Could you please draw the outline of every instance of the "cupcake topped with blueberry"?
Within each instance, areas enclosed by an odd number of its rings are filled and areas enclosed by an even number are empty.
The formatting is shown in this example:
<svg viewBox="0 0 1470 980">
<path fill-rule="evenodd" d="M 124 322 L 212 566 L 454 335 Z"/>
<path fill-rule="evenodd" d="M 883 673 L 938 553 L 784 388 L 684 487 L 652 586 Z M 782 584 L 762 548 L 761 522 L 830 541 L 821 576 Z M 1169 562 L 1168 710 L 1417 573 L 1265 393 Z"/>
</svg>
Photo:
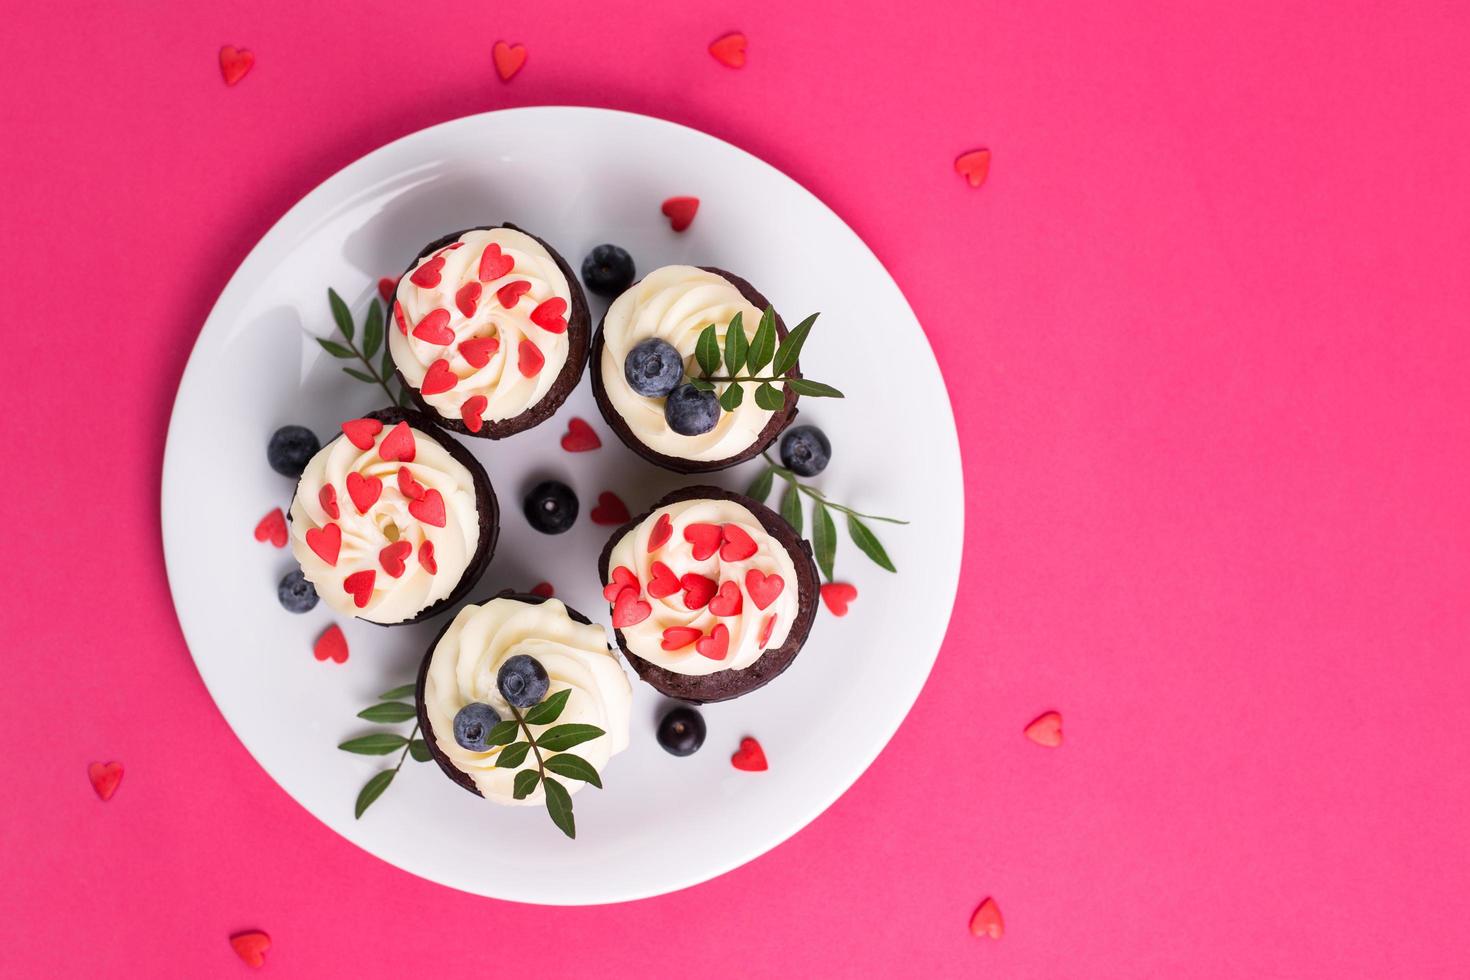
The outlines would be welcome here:
<svg viewBox="0 0 1470 980">
<path fill-rule="evenodd" d="M 498 439 L 531 427 L 551 416 L 577 383 L 586 362 L 591 324 L 581 287 L 561 256 L 544 241 L 510 225 L 477 228 L 455 233 L 426 246 L 399 282 L 394 296 L 389 344 L 399 377 L 412 398 L 442 426 L 466 434 Z"/>
</svg>

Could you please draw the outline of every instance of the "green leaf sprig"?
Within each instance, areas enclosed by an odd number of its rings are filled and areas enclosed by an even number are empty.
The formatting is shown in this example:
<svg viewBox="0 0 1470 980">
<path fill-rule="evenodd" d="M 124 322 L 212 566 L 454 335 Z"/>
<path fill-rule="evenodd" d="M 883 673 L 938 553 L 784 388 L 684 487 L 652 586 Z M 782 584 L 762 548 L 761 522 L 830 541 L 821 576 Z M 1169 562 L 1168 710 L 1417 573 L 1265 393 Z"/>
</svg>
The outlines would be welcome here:
<svg viewBox="0 0 1470 980">
<path fill-rule="evenodd" d="M 837 538 L 833 510 L 844 515 L 849 536 L 858 549 L 880 567 L 890 572 L 896 572 L 896 568 L 883 546 L 866 521 L 875 521 L 906 526 L 905 520 L 861 513 L 831 500 L 814 487 L 801 482 L 797 474 L 777 464 L 769 455 L 762 453 L 767 465 L 748 486 L 745 494 L 764 503 L 772 491 L 775 477 L 779 476 L 785 483 L 779 506 L 780 514 L 800 535 L 804 533 L 802 494 L 812 498 L 811 544 L 816 561 L 827 582 L 833 581 Z"/>
<path fill-rule="evenodd" d="M 416 761 L 425 762 L 432 758 L 426 741 L 417 737 L 420 727 L 416 724 L 408 737 L 392 731 L 382 731 L 349 740 L 338 745 L 341 750 L 362 755 L 387 755 L 401 749 L 402 753 L 395 767 L 376 773 L 362 788 L 355 803 L 355 818 L 360 819 L 363 814 L 383 793 L 392 782 L 408 756 Z M 388 725 L 401 723 L 417 717 L 414 705 L 403 700 L 415 696 L 415 684 L 407 684 L 383 693 L 379 702 L 358 713 L 357 717 L 374 723 Z"/>
<path fill-rule="evenodd" d="M 341 370 L 355 379 L 382 387 L 392 403 L 401 406 L 406 404 L 402 394 L 395 396 L 388 383 L 395 373 L 389 344 L 385 343 L 385 310 L 376 297 L 371 301 L 363 328 L 361 350 L 355 344 L 356 329 L 352 315 L 346 303 L 332 288 L 328 289 L 328 300 L 337 329 L 345 344 L 319 337 L 315 340 L 327 353 L 340 360 L 359 360 L 366 370 L 345 366 Z M 381 346 L 382 352 L 381 360 L 375 365 L 374 358 Z"/>
<path fill-rule="evenodd" d="M 595 768 L 584 759 L 564 751 L 605 734 L 601 728 L 585 724 L 552 725 L 563 712 L 571 691 L 565 688 L 523 712 L 512 705 L 510 709 L 514 717 L 497 724 L 486 737 L 487 745 L 504 746 L 496 760 L 496 768 L 516 769 L 526 761 L 528 754 L 534 753 L 535 767 L 523 769 L 514 776 L 513 793 L 515 799 L 525 799 L 540 785 L 544 790 L 547 811 L 554 824 L 569 838 L 575 838 L 575 824 L 570 792 L 548 773 L 585 782 L 602 789 L 602 782 Z M 532 731 L 532 726 L 543 727 L 539 735 Z M 523 731 L 524 739 L 517 740 Z"/>
<path fill-rule="evenodd" d="M 757 382 L 753 397 L 758 407 L 770 411 L 780 410 L 784 402 L 783 387 L 811 397 L 845 397 L 837 388 L 805 378 L 786 377 L 795 368 L 802 348 L 819 314 L 809 316 L 783 338 L 778 338 L 774 310 L 768 306 L 763 313 L 755 333 L 747 339 L 741 313 L 737 312 L 727 326 L 722 348 L 715 324 L 710 324 L 701 333 L 695 346 L 695 360 L 701 375 L 689 378 L 690 384 L 702 391 L 714 391 L 716 384 L 727 383 L 719 398 L 720 406 L 727 411 L 733 411 L 743 402 L 745 394 L 744 382 Z M 770 374 L 761 373 L 769 364 Z"/>
</svg>

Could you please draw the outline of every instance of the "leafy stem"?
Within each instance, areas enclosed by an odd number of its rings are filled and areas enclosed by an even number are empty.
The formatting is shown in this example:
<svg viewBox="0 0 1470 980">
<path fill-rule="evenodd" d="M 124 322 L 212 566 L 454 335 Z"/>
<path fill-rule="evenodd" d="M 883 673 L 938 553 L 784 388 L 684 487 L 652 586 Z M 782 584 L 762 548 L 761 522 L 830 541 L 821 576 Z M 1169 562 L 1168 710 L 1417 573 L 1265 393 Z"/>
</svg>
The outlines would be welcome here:
<svg viewBox="0 0 1470 980">
<path fill-rule="evenodd" d="M 407 737 L 390 730 L 383 730 L 343 742 L 338 746 L 341 750 L 362 755 L 386 755 L 401 749 L 400 757 L 395 767 L 375 773 L 362 788 L 357 798 L 354 817 L 360 819 L 364 812 L 378 799 L 391 783 L 409 756 L 420 762 L 429 761 L 431 755 L 425 740 L 418 738 L 420 730 L 415 706 L 402 699 L 413 697 L 415 690 L 415 684 L 406 684 L 383 693 L 379 702 L 358 713 L 360 719 L 386 725 L 402 723 L 412 718 L 416 721 L 412 731 Z"/>
<path fill-rule="evenodd" d="M 798 395 L 841 398 L 844 394 L 834 387 L 802 377 L 789 376 L 796 370 L 799 354 L 818 316 L 812 314 L 782 338 L 778 334 L 775 311 L 767 306 L 753 335 L 747 337 L 742 314 L 738 311 L 729 321 L 722 344 L 715 324 L 706 325 L 696 342 L 694 355 L 700 374 L 688 376 L 688 383 L 701 391 L 714 392 L 716 383 L 728 385 L 719 396 L 719 404 L 725 411 L 733 411 L 743 403 L 746 392 L 742 382 L 758 384 L 752 395 L 758 407 L 768 411 L 779 411 L 785 403 L 784 388 Z M 769 364 L 770 374 L 762 373 Z"/>
<path fill-rule="evenodd" d="M 510 709 L 520 727 L 524 730 L 526 738 L 530 745 L 535 757 L 539 774 L 544 780 L 545 776 L 544 760 L 541 754 L 541 750 L 529 725 L 519 710 L 514 705 L 510 705 Z"/>
<path fill-rule="evenodd" d="M 355 344 L 356 328 L 350 309 L 334 289 L 328 288 L 328 298 L 334 320 L 342 342 L 320 338 L 314 338 L 327 353 L 339 359 L 360 361 L 365 371 L 343 365 L 343 372 L 358 380 L 380 386 L 393 404 L 401 406 L 404 402 L 402 396 L 395 396 L 387 382 L 393 373 L 393 364 L 389 346 L 385 342 L 385 309 L 375 298 L 371 302 L 364 322 L 361 349 Z M 382 358 L 375 365 L 374 360 L 381 346 Z"/>
<path fill-rule="evenodd" d="M 772 460 L 767 453 L 763 453 L 763 458 L 767 461 L 769 471 L 793 484 L 800 491 L 820 501 L 827 507 L 858 518 L 899 525 L 908 525 L 910 521 L 889 517 L 869 514 L 857 511 L 833 501 L 815 488 L 800 482 L 800 478 L 792 471 L 781 466 Z"/>
</svg>

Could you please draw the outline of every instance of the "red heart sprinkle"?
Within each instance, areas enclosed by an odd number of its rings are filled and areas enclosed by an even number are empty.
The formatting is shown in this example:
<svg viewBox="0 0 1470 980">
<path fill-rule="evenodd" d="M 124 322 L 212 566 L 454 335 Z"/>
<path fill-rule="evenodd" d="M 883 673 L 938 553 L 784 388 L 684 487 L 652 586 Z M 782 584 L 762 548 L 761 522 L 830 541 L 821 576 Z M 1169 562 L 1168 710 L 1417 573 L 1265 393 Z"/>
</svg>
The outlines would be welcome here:
<svg viewBox="0 0 1470 980">
<path fill-rule="evenodd" d="M 400 302 L 395 301 L 393 304 L 393 315 L 396 323 L 401 333 L 406 336 L 408 333 L 408 329 L 405 314 Z"/>
<path fill-rule="evenodd" d="M 372 449 L 375 443 L 375 438 L 383 429 L 383 423 L 375 419 L 364 418 L 349 421 L 342 423 L 342 430 L 351 443 L 357 448 L 364 451 Z"/>
<path fill-rule="evenodd" d="M 722 535 L 724 543 L 720 550 L 720 556 L 722 560 L 729 562 L 741 561 L 756 554 L 758 547 L 754 539 L 742 528 L 737 525 L 728 523 L 721 526 Z"/>
<path fill-rule="evenodd" d="M 397 283 L 396 279 L 385 277 L 379 279 L 377 286 L 377 291 L 385 304 L 394 302 L 394 297 L 396 293 Z"/>
<path fill-rule="evenodd" d="M 533 377 L 540 372 L 544 364 L 544 356 L 532 341 L 522 339 L 518 347 L 518 369 L 526 378 Z"/>
<path fill-rule="evenodd" d="M 771 605 L 784 589 L 784 579 L 778 574 L 765 575 L 757 569 L 749 569 L 745 577 L 745 584 L 747 592 L 758 609 L 764 610 Z"/>
<path fill-rule="evenodd" d="M 309 548 L 331 567 L 336 565 L 340 551 L 342 539 L 340 527 L 334 523 L 329 523 L 320 528 L 313 528 L 306 530 L 305 539 Z"/>
<path fill-rule="evenodd" d="M 418 266 L 410 276 L 410 281 L 418 287 L 427 289 L 439 285 L 442 278 L 442 270 L 446 261 L 442 254 L 439 254 Z"/>
<path fill-rule="evenodd" d="M 548 332 L 556 334 L 562 334 L 567 330 L 568 324 L 564 317 L 567 307 L 567 302 L 559 297 L 553 297 L 542 302 L 535 307 L 530 315 L 530 320 Z"/>
<path fill-rule="evenodd" d="M 376 575 L 376 571 L 370 569 L 357 572 L 347 576 L 343 583 L 345 591 L 353 596 L 355 604 L 358 608 L 364 608 L 368 603 L 371 596 Z"/>
<path fill-rule="evenodd" d="M 348 473 L 345 483 L 348 494 L 360 514 L 366 514 L 379 498 L 383 488 L 382 480 L 374 476 L 364 477 L 355 471 Z"/>
<path fill-rule="evenodd" d="M 647 619 L 653 610 L 649 603 L 640 599 L 636 588 L 625 588 L 614 601 L 612 612 L 612 625 L 616 628 L 620 629 L 636 625 Z"/>
<path fill-rule="evenodd" d="M 457 385 L 458 379 L 450 367 L 449 360 L 445 358 L 440 358 L 432 363 L 426 373 L 420 388 L 421 395 L 427 396 L 442 393 L 452 389 Z"/>
<path fill-rule="evenodd" d="M 493 45 L 492 56 L 497 72 L 502 80 L 507 82 L 524 66 L 527 56 L 527 51 L 524 44 L 517 44 L 511 45 L 499 40 Z"/>
<path fill-rule="evenodd" d="M 717 592 L 718 584 L 713 580 L 697 573 L 687 573 L 680 578 L 680 584 L 684 591 L 684 605 L 691 610 L 695 610 L 705 607 Z"/>
<path fill-rule="evenodd" d="M 654 561 L 651 567 L 651 576 L 647 589 L 648 595 L 652 598 L 662 599 L 680 591 L 680 582 L 669 567 L 660 561 Z"/>
<path fill-rule="evenodd" d="M 332 484 L 325 484 L 319 492 L 319 504 L 328 517 L 335 520 L 340 518 L 340 512 L 336 490 Z"/>
<path fill-rule="evenodd" d="M 555 592 L 554 587 L 548 582 L 541 582 L 531 588 L 530 594 L 547 599 L 554 598 Z"/>
<path fill-rule="evenodd" d="M 700 639 L 703 635 L 700 630 L 689 627 L 671 627 L 664 630 L 662 636 L 661 648 L 666 651 L 676 651 L 684 648 Z"/>
<path fill-rule="evenodd" d="M 578 417 L 574 417 L 569 420 L 568 431 L 561 437 L 561 445 L 564 450 L 570 452 L 583 452 L 595 450 L 601 447 L 601 441 L 596 432 L 586 421 Z"/>
<path fill-rule="evenodd" d="M 486 366 L 492 355 L 498 351 L 500 343 L 496 337 L 481 337 L 464 340 L 458 346 L 459 352 L 470 365 L 478 369 Z"/>
<path fill-rule="evenodd" d="M 472 281 L 463 286 L 456 292 L 455 303 L 462 315 L 468 318 L 474 316 L 482 291 L 480 282 Z"/>
<path fill-rule="evenodd" d="M 255 55 L 248 49 L 237 48 L 232 45 L 226 45 L 219 50 L 219 65 L 225 85 L 233 87 L 252 69 L 255 62 Z"/>
<path fill-rule="evenodd" d="M 830 583 L 820 587 L 820 594 L 823 602 L 833 614 L 840 617 L 847 615 L 849 603 L 857 597 L 857 589 L 852 585 L 845 583 Z"/>
<path fill-rule="evenodd" d="M 762 748 L 756 739 L 749 737 L 744 737 L 741 742 L 738 751 L 732 755 L 731 762 L 735 768 L 745 771 L 764 771 L 768 769 L 768 764 Z"/>
<path fill-rule="evenodd" d="M 651 554 L 664 545 L 672 535 L 672 523 L 668 512 L 661 514 L 650 534 L 647 544 L 647 551 Z"/>
<path fill-rule="evenodd" d="M 230 940 L 232 946 L 239 957 L 247 964 L 252 967 L 258 968 L 264 965 L 264 954 L 271 946 L 270 938 L 266 933 L 259 931 L 252 931 L 232 936 Z"/>
<path fill-rule="evenodd" d="M 339 664 L 347 661 L 349 654 L 347 641 L 343 632 L 339 625 L 333 624 L 319 636 L 314 645 L 313 652 L 316 660 L 323 662 L 330 660 Z"/>
<path fill-rule="evenodd" d="M 630 515 L 628 509 L 621 499 L 611 492 L 605 491 L 599 495 L 598 502 L 591 512 L 590 517 L 594 524 L 609 526 L 621 524 L 629 520 Z"/>
<path fill-rule="evenodd" d="M 701 639 L 696 643 L 696 649 L 698 653 L 707 658 L 718 661 L 726 658 L 728 652 L 729 636 L 729 629 L 723 624 L 716 624 L 708 636 Z"/>
<path fill-rule="evenodd" d="M 461 417 L 467 429 L 472 433 L 478 433 L 483 426 L 483 413 L 488 405 L 488 397 L 481 395 L 475 395 L 465 401 L 461 406 Z"/>
<path fill-rule="evenodd" d="M 639 580 L 633 571 L 624 566 L 617 566 L 612 571 L 612 581 L 606 585 L 603 591 L 604 598 L 610 602 L 614 602 L 624 590 L 630 588 L 636 591 L 640 586 Z"/>
<path fill-rule="evenodd" d="M 123 777 L 124 772 L 122 763 L 111 761 L 106 763 L 92 762 L 88 767 L 88 777 L 98 797 L 104 802 L 110 800 L 115 793 Z"/>
<path fill-rule="evenodd" d="M 503 254 L 500 245 L 493 242 L 487 245 L 481 256 L 478 272 L 478 278 L 482 283 L 489 282 L 507 275 L 514 267 L 514 261 L 512 257 Z"/>
<path fill-rule="evenodd" d="M 379 550 L 379 564 L 389 576 L 395 578 L 401 577 L 406 567 L 406 562 L 413 552 L 413 544 L 406 540 L 398 540 Z"/>
<path fill-rule="evenodd" d="M 709 524 L 691 524 L 684 529 L 683 536 L 692 546 L 693 557 L 697 560 L 704 560 L 712 556 L 720 545 L 722 534 L 720 526 Z"/>
<path fill-rule="evenodd" d="M 663 214 L 669 218 L 672 229 L 676 232 L 682 232 L 688 228 L 692 222 L 699 205 L 699 199 L 695 197 L 683 196 L 676 196 L 668 199 L 663 203 L 661 209 Z"/>
<path fill-rule="evenodd" d="M 744 66 L 746 61 L 746 48 L 747 40 L 745 35 L 739 32 L 735 32 L 720 37 L 709 45 L 709 52 L 718 61 L 725 66 L 738 69 Z"/>
<path fill-rule="evenodd" d="M 422 499 L 409 502 L 408 509 L 410 514 L 422 522 L 431 526 L 440 527 L 445 527 L 447 522 L 444 499 L 437 489 L 428 489 Z"/>
<path fill-rule="evenodd" d="M 513 280 L 498 289 L 496 295 L 501 305 L 507 309 L 511 309 L 515 307 L 523 295 L 530 289 L 531 283 L 525 280 Z"/>
<path fill-rule="evenodd" d="M 956 172 L 965 177 L 971 187 L 979 187 L 987 180 L 992 155 L 988 149 L 978 149 L 960 155 L 955 161 L 954 165 Z"/>
<path fill-rule="evenodd" d="M 757 644 L 762 650 L 766 649 L 770 641 L 777 618 L 776 614 L 771 614 L 765 618 L 759 634 Z"/>
<path fill-rule="evenodd" d="M 448 327 L 451 317 L 449 310 L 442 308 L 436 308 L 426 315 L 413 329 L 413 336 L 432 344 L 443 346 L 453 343 L 455 336 L 454 331 Z"/>
<path fill-rule="evenodd" d="M 1025 727 L 1024 732 L 1026 737 L 1039 745 L 1050 748 L 1058 748 L 1063 742 L 1062 717 L 1059 712 L 1052 710 L 1044 713 L 1036 718 Z"/>
<path fill-rule="evenodd" d="M 424 540 L 419 547 L 418 557 L 421 565 L 428 573 L 432 575 L 437 573 L 437 565 L 434 555 L 433 543 L 428 540 Z"/>
<path fill-rule="evenodd" d="M 287 527 L 283 512 L 280 508 L 276 508 L 267 514 L 259 521 L 254 530 L 255 540 L 263 542 L 268 541 L 277 548 L 285 547 L 287 540 Z"/>
<path fill-rule="evenodd" d="M 383 440 L 378 450 L 380 458 L 386 461 L 412 462 L 416 455 L 416 443 L 407 422 L 399 422 Z"/>
<path fill-rule="evenodd" d="M 1000 939 L 1004 933 L 1004 923 L 997 903 L 993 898 L 987 897 L 976 909 L 970 921 L 970 932 L 977 937 L 985 936 L 993 939 Z"/>
<path fill-rule="evenodd" d="M 731 617 L 739 614 L 743 608 L 743 596 L 737 583 L 733 581 L 726 581 L 721 584 L 718 592 L 714 598 L 709 601 L 709 611 L 717 617 Z"/>
<path fill-rule="evenodd" d="M 423 498 L 426 489 L 415 479 L 407 466 L 401 466 L 397 474 L 397 484 L 400 492 L 404 497 L 415 500 Z"/>
</svg>

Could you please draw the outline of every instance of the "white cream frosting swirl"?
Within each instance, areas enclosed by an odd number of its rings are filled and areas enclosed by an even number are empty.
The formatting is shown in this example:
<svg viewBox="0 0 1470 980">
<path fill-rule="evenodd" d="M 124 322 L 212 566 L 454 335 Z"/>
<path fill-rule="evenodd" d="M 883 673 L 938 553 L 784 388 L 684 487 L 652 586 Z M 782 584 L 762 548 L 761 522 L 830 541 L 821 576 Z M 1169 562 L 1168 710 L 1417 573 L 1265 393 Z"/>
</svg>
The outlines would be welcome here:
<svg viewBox="0 0 1470 980">
<path fill-rule="evenodd" d="M 484 798 L 503 804 L 543 804 L 544 792 L 540 786 L 524 800 L 514 800 L 513 783 L 518 769 L 535 766 L 534 756 L 514 770 L 494 766 L 502 747 L 479 753 L 461 747 L 454 738 L 454 717 L 467 703 L 488 703 L 504 721 L 514 717 L 497 688 L 499 667 L 510 657 L 523 654 L 536 658 L 550 677 L 549 697 L 569 688 L 571 692 L 562 713 L 553 724 L 591 724 L 606 732 L 571 749 L 601 773 L 612 755 L 628 747 L 632 691 L 621 664 L 609 648 L 603 627 L 574 622 L 561 601 L 552 599 L 536 605 L 509 598 L 498 598 L 461 610 L 435 646 L 425 680 L 424 701 L 437 746 L 458 769 L 471 777 Z M 556 777 L 573 794 L 584 784 L 579 780 Z M 544 726 L 532 726 L 538 735 Z"/>
<path fill-rule="evenodd" d="M 740 382 L 747 390 L 741 405 L 733 411 L 722 411 L 713 430 L 697 436 L 682 436 L 668 427 L 664 415 L 664 399 L 640 395 L 627 384 L 623 363 L 633 347 L 652 336 L 667 341 L 683 355 L 687 371 L 693 369 L 695 348 L 700 333 L 714 323 L 722 351 L 728 325 L 738 311 L 748 339 L 754 335 L 762 315 L 725 277 L 693 266 L 677 265 L 655 269 L 611 303 L 602 325 L 603 349 L 598 369 L 609 401 L 636 437 L 650 449 L 668 456 L 697 461 L 714 461 L 736 456 L 754 444 L 774 413 L 756 406 L 753 382 Z"/>
<path fill-rule="evenodd" d="M 382 624 L 401 623 L 449 595 L 461 579 L 479 544 L 480 524 L 473 475 L 435 439 L 409 427 L 406 431 L 413 437 L 414 457 L 411 462 L 385 461 L 378 452 L 396 426 L 385 426 L 373 439 L 373 448 L 359 449 L 345 434 L 330 442 L 309 461 L 299 481 L 291 509 L 291 550 L 322 600 L 336 612 Z M 443 503 L 443 527 L 424 522 L 409 509 L 416 503 L 403 492 L 398 473 L 405 466 L 426 497 L 432 490 Z M 362 607 L 346 585 L 351 575 L 372 572 L 371 590 Z M 388 571 L 399 566 L 390 556 L 385 566 L 384 548 L 406 541 L 411 549 L 396 548 L 402 569 L 396 578 Z M 364 502 L 376 484 L 376 497 L 362 514 L 349 489 L 349 477 Z M 341 537 L 334 564 L 312 547 L 312 540 L 329 552 L 332 536 Z M 424 542 L 429 542 L 433 574 L 423 564 Z M 335 516 L 327 508 L 334 498 Z"/>
<path fill-rule="evenodd" d="M 684 675 L 704 675 L 727 669 L 742 669 L 754 663 L 766 650 L 782 647 L 799 612 L 799 583 L 792 558 L 784 546 L 770 535 L 750 510 L 733 500 L 695 499 L 674 503 L 657 509 L 616 543 L 609 555 L 609 589 L 618 579 L 617 568 L 629 569 L 638 579 L 640 598 L 652 607 L 651 615 L 634 625 L 620 627 L 626 647 L 635 655 L 655 665 Z M 690 574 L 702 576 L 721 586 L 733 581 L 741 593 L 740 612 L 731 616 L 717 616 L 708 603 L 693 611 L 687 606 L 685 588 L 659 598 L 648 592 L 655 577 L 655 562 L 661 562 L 677 578 Z M 708 558 L 696 559 L 694 544 L 685 537 L 685 530 L 694 525 L 724 526 L 729 523 L 741 529 L 755 542 L 757 551 L 749 557 L 727 562 L 718 547 Z M 664 649 L 665 629 L 690 628 L 707 637 L 721 623 L 729 632 L 727 656 L 717 660 L 701 654 L 693 643 L 672 651 Z M 762 610 L 751 593 L 747 576 L 752 570 L 763 576 L 780 575 L 784 587 Z M 669 517 L 668 538 L 650 551 L 650 544 L 664 515 Z M 769 635 L 761 639 L 769 619 L 771 623 Z"/>
<path fill-rule="evenodd" d="M 397 283 L 395 310 L 389 312 L 388 336 L 394 362 L 411 386 L 421 390 L 433 364 L 445 358 L 456 383 L 450 389 L 422 396 L 444 418 L 460 420 L 465 401 L 480 395 L 487 400 L 480 417 L 486 422 L 510 420 L 538 403 L 553 386 L 568 358 L 568 333 L 548 330 L 531 320 L 531 314 L 541 303 L 558 297 L 565 304 L 561 320 L 568 322 L 572 295 L 565 276 L 548 250 L 527 234 L 504 227 L 464 232 L 454 245 L 425 257 Z M 481 281 L 482 258 L 491 245 L 515 264 L 506 273 Z M 443 343 L 414 335 L 413 331 L 438 309 L 448 312 Z M 498 347 L 479 368 L 468 359 L 461 345 L 470 340 L 495 338 Z M 533 344 L 545 363 L 530 377 L 521 371 L 522 342 Z M 411 280 L 417 269 L 443 259 L 437 285 L 422 287 Z M 529 289 L 507 310 L 497 295 L 502 288 L 519 281 L 529 282 Z M 466 316 L 460 301 L 460 291 L 478 288 L 471 316 Z M 403 326 L 397 321 L 401 309 Z"/>
</svg>

